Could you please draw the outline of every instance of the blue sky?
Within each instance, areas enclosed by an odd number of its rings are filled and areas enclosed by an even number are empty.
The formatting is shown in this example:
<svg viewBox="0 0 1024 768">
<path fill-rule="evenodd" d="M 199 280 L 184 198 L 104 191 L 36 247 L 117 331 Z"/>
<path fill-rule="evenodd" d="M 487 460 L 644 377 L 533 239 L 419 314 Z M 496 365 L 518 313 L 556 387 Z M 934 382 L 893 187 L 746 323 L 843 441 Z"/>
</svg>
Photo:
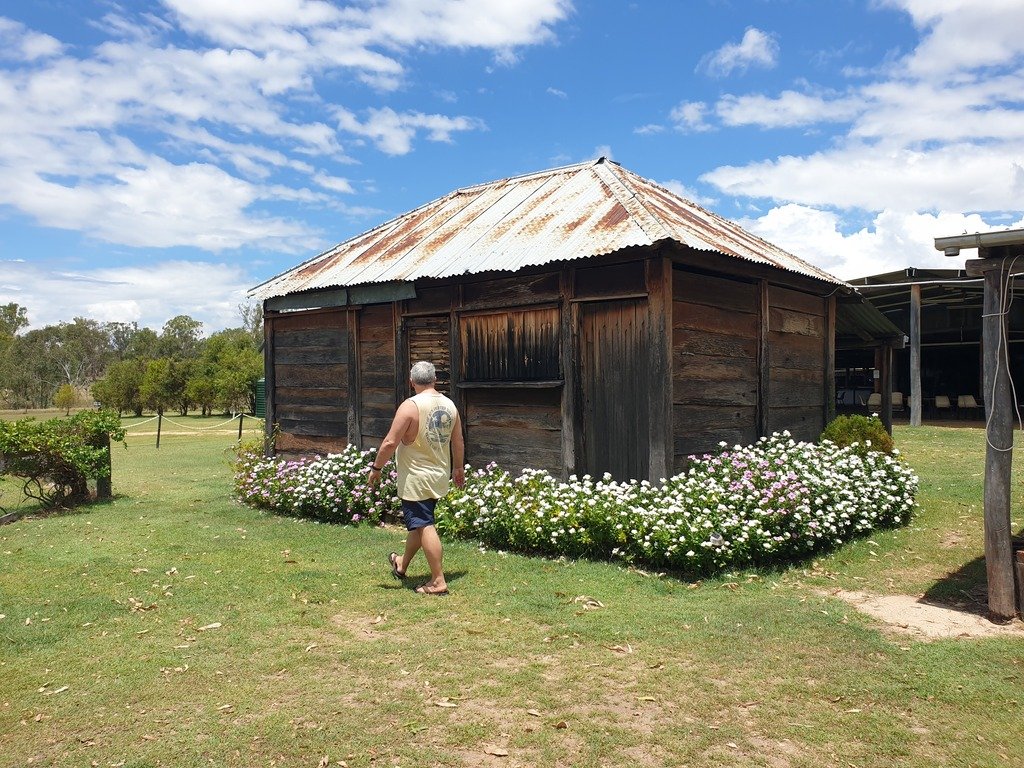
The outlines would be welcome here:
<svg viewBox="0 0 1024 768">
<path fill-rule="evenodd" d="M 308 0 L 0 1 L 0 301 L 23 304 L 34 327 L 82 316 L 158 327 L 177 313 L 201 319 L 207 333 L 239 324 L 237 309 L 248 288 L 364 230 L 459 187 L 605 156 L 714 210 L 840 277 L 850 278 L 907 266 L 962 266 L 932 248 L 933 237 L 1024 225 L 1024 4 L 1016 0 L 707 0 L 627 2 L 588 0 Z"/>
</svg>

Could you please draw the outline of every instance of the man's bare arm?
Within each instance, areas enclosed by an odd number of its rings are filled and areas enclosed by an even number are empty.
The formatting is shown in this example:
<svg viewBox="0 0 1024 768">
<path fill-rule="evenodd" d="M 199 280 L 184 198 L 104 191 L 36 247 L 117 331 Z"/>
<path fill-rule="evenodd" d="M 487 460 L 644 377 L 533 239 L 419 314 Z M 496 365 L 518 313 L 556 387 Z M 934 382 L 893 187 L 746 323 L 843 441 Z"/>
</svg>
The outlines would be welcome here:
<svg viewBox="0 0 1024 768">
<path fill-rule="evenodd" d="M 461 418 L 457 412 L 451 439 L 452 461 L 453 465 L 452 470 L 452 477 L 456 485 L 461 488 L 464 483 L 464 474 L 465 460 L 464 439 L 462 429 Z"/>
<path fill-rule="evenodd" d="M 412 400 L 406 400 L 399 406 L 388 433 L 382 442 L 373 464 L 374 467 L 382 468 L 392 457 L 405 436 L 418 419 L 418 410 Z M 371 482 L 375 482 L 376 478 L 371 468 Z"/>
</svg>

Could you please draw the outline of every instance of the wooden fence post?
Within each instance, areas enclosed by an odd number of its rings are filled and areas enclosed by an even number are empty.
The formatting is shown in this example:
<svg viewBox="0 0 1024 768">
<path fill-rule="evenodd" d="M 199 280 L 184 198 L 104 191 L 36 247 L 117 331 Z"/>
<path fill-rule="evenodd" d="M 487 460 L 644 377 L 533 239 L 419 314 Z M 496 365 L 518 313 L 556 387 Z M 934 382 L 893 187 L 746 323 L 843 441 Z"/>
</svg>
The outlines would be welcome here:
<svg viewBox="0 0 1024 768">
<path fill-rule="evenodd" d="M 112 472 L 110 435 L 105 433 L 101 439 L 101 446 L 104 451 L 104 456 L 103 465 L 106 471 L 106 475 L 98 477 L 96 481 L 96 495 L 97 501 L 108 500 L 112 499 Z"/>
</svg>

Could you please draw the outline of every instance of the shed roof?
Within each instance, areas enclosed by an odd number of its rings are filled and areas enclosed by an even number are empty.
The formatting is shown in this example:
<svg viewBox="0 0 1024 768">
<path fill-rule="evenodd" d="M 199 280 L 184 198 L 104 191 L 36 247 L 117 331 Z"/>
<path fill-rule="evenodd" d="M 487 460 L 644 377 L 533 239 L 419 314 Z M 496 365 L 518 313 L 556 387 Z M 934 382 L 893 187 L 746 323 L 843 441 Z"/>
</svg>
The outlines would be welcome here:
<svg viewBox="0 0 1024 768">
<path fill-rule="evenodd" d="M 496 271 L 517 271 L 521 268 L 608 254 L 629 247 L 673 241 L 698 250 L 717 252 L 743 260 L 773 267 L 845 287 L 845 282 L 750 233 L 743 228 L 606 159 L 601 159 L 459 189 L 350 239 L 250 290 L 253 297 L 266 299 L 309 290 Z"/>
</svg>

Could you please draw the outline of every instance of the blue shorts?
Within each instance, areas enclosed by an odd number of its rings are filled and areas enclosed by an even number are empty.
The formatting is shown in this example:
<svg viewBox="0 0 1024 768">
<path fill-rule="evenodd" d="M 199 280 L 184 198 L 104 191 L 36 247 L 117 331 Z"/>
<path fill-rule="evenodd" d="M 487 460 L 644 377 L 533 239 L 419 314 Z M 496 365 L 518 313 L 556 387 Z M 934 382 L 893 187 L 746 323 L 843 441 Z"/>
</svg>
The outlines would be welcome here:
<svg viewBox="0 0 1024 768">
<path fill-rule="evenodd" d="M 407 530 L 411 531 L 435 524 L 435 518 L 434 513 L 437 502 L 437 499 L 429 499 L 417 501 L 404 500 L 400 503 Z"/>
</svg>

